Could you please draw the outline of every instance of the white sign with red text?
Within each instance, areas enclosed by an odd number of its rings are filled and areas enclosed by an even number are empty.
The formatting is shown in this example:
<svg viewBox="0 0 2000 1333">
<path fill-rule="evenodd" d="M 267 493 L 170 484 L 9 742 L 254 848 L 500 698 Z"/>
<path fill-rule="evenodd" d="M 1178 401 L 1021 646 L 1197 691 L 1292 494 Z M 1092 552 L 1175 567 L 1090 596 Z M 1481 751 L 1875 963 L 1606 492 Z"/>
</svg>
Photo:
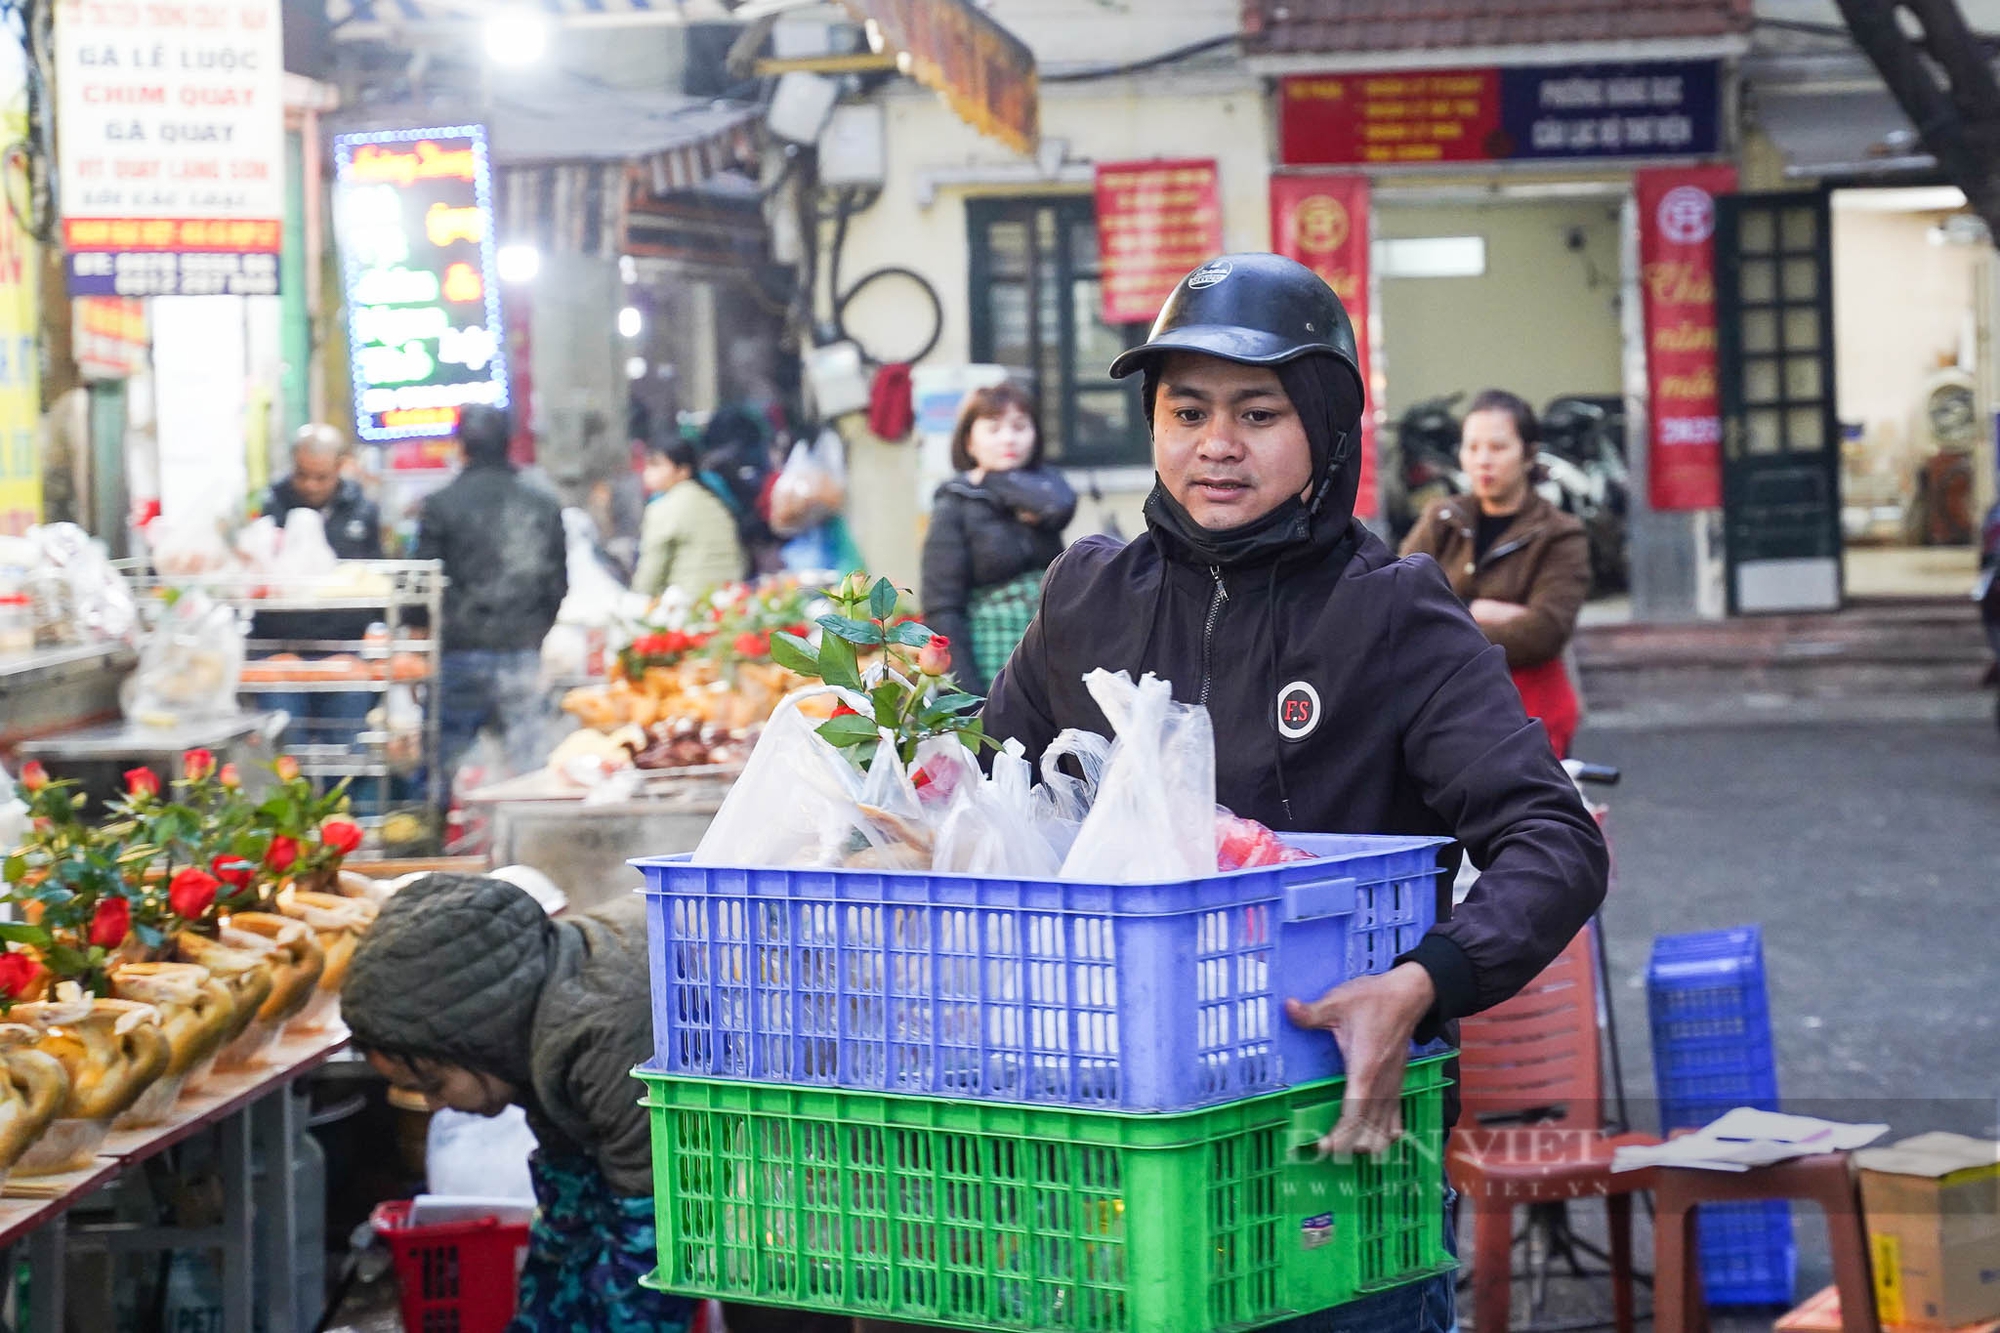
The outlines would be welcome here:
<svg viewBox="0 0 2000 1333">
<path fill-rule="evenodd" d="M 59 0 L 56 11 L 60 195 L 72 295 L 269 295 L 277 292 L 286 181 L 280 0 L 181 3 L 176 0 Z"/>
</svg>

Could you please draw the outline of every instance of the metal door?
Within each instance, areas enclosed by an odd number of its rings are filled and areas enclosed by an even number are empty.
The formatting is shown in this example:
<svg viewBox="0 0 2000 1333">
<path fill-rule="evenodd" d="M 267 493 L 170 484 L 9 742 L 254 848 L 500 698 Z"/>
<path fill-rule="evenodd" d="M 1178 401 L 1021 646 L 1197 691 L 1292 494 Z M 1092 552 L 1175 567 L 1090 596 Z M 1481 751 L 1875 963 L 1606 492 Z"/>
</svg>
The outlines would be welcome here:
<svg viewBox="0 0 2000 1333">
<path fill-rule="evenodd" d="M 1838 427 L 1836 419 L 1832 327 L 1829 196 L 1823 192 L 1718 196 L 1716 240 L 1719 395 L 1722 413 L 1724 514 L 1728 603 L 1732 614 L 1837 610 L 1842 600 Z"/>
</svg>

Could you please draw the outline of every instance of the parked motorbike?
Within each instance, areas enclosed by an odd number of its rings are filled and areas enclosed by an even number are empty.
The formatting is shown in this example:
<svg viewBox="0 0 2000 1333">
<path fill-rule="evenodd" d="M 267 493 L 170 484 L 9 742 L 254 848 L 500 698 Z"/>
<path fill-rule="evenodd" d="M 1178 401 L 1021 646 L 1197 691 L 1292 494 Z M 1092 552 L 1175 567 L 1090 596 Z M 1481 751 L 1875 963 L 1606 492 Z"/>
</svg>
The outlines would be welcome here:
<svg viewBox="0 0 2000 1333">
<path fill-rule="evenodd" d="M 1554 504 L 1577 517 L 1584 525 L 1589 541 L 1594 593 L 1599 595 L 1623 590 L 1629 584 L 1629 537 L 1627 520 L 1631 481 L 1625 453 L 1625 422 L 1622 398 L 1563 395 L 1551 400 L 1543 414 L 1541 460 L 1549 478 L 1538 489 Z"/>
<path fill-rule="evenodd" d="M 1987 668 L 1986 683 L 2000 686 L 2000 501 L 1986 513 L 1982 530 L 1980 572 L 1973 596 L 1979 608 L 1984 630 L 1996 660 Z M 1996 725 L 2000 725 L 2000 704 L 1996 704 Z"/>
<path fill-rule="evenodd" d="M 1452 409 L 1464 394 L 1454 393 L 1420 401 L 1407 408 L 1393 428 L 1396 464 L 1388 470 L 1389 486 L 1386 507 L 1395 541 L 1399 544 L 1430 504 L 1449 495 L 1468 493 L 1469 485 L 1458 461 L 1462 425 Z"/>
</svg>

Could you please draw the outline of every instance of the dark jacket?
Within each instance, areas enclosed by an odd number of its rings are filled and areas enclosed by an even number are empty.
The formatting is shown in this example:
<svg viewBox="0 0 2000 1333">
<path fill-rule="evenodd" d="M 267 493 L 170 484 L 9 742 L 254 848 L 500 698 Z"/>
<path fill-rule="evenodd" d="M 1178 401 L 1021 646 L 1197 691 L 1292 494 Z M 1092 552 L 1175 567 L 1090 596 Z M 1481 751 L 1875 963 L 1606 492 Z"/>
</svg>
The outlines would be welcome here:
<svg viewBox="0 0 2000 1333">
<path fill-rule="evenodd" d="M 636 895 L 580 916 L 550 920 L 536 900 L 513 884 L 489 877 L 433 875 L 393 896 L 357 949 L 342 989 L 343 1014 L 359 1046 L 406 1060 L 439 1061 L 494 1075 L 511 1084 L 543 1151 L 553 1157 L 593 1158 L 614 1190 L 630 1197 L 651 1195 L 649 1129 L 630 1070 L 652 1056 L 651 1017 L 644 904 Z"/>
<path fill-rule="evenodd" d="M 529 483 L 507 463 L 471 463 L 453 481 L 424 500 L 413 558 L 442 560 L 448 583 L 444 593 L 443 647 L 447 651 L 537 649 L 553 624 L 567 590 L 566 543 L 558 500 Z"/>
<path fill-rule="evenodd" d="M 1020 739 L 1034 759 L 1063 727 L 1110 733 L 1081 680 L 1093 667 L 1155 673 L 1172 682 L 1178 700 L 1207 703 L 1216 733 L 1218 801 L 1280 830 L 1443 835 L 1459 838 L 1483 873 L 1465 904 L 1451 914 L 1448 876 L 1439 879 L 1439 923 L 1408 957 L 1431 973 L 1439 1002 L 1418 1033 L 1507 999 L 1545 966 L 1585 922 L 1606 892 L 1607 854 L 1600 832 L 1558 763 L 1540 726 L 1526 718 L 1499 649 L 1489 645 L 1430 559 L 1400 560 L 1357 523 L 1342 540 L 1354 553 L 1343 562 L 1325 542 L 1257 565 L 1218 571 L 1193 563 L 1186 548 L 1157 525 L 1125 548 L 1097 537 L 1075 545 L 1050 569 L 1038 618 L 997 683 L 984 715 L 989 736 Z M 1298 707 L 1310 685 L 1320 704 L 1288 720 L 1318 716 L 1306 735 L 1286 740 L 1279 728 L 1281 694 Z"/>
<path fill-rule="evenodd" d="M 944 483 L 936 492 L 923 554 L 921 596 L 926 625 L 958 646 L 953 658 L 957 680 L 972 693 L 985 693 L 988 684 L 974 668 L 968 611 L 973 592 L 1007 583 L 1021 575 L 1046 569 L 1063 551 L 1063 533 L 1076 512 L 1076 495 L 1060 474 L 1052 470 L 1034 469 L 990 474 L 979 484 L 962 475 Z"/>
<path fill-rule="evenodd" d="M 319 508 L 328 541 L 337 557 L 343 559 L 378 559 L 382 557 L 381 527 L 379 509 L 353 480 L 342 478 L 328 504 Z M 299 496 L 288 476 L 269 487 L 262 512 L 282 526 L 293 508 L 314 508 Z"/>
<path fill-rule="evenodd" d="M 383 555 L 379 509 L 353 480 L 341 479 L 329 504 L 319 509 L 328 544 L 339 559 L 380 559 Z M 254 638 L 292 641 L 307 640 L 360 640 L 372 623 L 383 616 L 369 611 L 318 611 L 314 612 L 268 612 L 255 617 L 251 633 Z M 282 526 L 293 509 L 315 508 L 301 499 L 288 476 L 269 487 L 262 513 Z"/>
<path fill-rule="evenodd" d="M 1431 505 L 1403 541 L 1403 555 L 1426 554 L 1436 560 L 1460 601 L 1487 598 L 1527 606 L 1529 614 L 1484 632 L 1505 650 L 1510 668 L 1536 666 L 1560 655 L 1570 638 L 1591 584 L 1589 544 L 1582 522 L 1531 490 L 1528 499 L 1480 560 L 1474 561 L 1479 502 L 1470 496 L 1448 497 Z"/>
</svg>

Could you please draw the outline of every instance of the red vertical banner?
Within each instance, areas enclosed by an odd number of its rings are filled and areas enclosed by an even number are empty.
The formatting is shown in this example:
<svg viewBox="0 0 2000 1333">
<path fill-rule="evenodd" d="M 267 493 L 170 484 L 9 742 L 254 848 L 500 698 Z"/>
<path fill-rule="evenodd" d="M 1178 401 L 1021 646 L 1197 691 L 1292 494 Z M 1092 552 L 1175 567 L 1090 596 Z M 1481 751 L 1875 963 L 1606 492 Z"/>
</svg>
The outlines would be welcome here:
<svg viewBox="0 0 2000 1333">
<path fill-rule="evenodd" d="M 1181 278 L 1222 252 L 1222 233 L 1217 164 L 1211 159 L 1102 163 L 1095 170 L 1095 194 L 1101 266 L 1102 318 L 1106 324 L 1151 323 Z"/>
<path fill-rule="evenodd" d="M 1369 317 L 1370 189 L 1367 177 L 1355 175 L 1272 175 L 1271 180 L 1272 249 L 1313 269 L 1338 294 L 1354 326 L 1361 377 L 1371 396 Z M 1362 411 L 1361 476 L 1355 511 L 1358 517 L 1373 518 L 1377 511 L 1375 424 L 1372 401 Z"/>
<path fill-rule="evenodd" d="M 1716 331 L 1714 238 L 1717 195 L 1734 193 L 1738 179 L 1734 166 L 1640 170 L 1635 177 L 1649 399 L 1648 488 L 1650 507 L 1659 511 L 1716 508 L 1722 504 L 1720 411 Z"/>
</svg>

